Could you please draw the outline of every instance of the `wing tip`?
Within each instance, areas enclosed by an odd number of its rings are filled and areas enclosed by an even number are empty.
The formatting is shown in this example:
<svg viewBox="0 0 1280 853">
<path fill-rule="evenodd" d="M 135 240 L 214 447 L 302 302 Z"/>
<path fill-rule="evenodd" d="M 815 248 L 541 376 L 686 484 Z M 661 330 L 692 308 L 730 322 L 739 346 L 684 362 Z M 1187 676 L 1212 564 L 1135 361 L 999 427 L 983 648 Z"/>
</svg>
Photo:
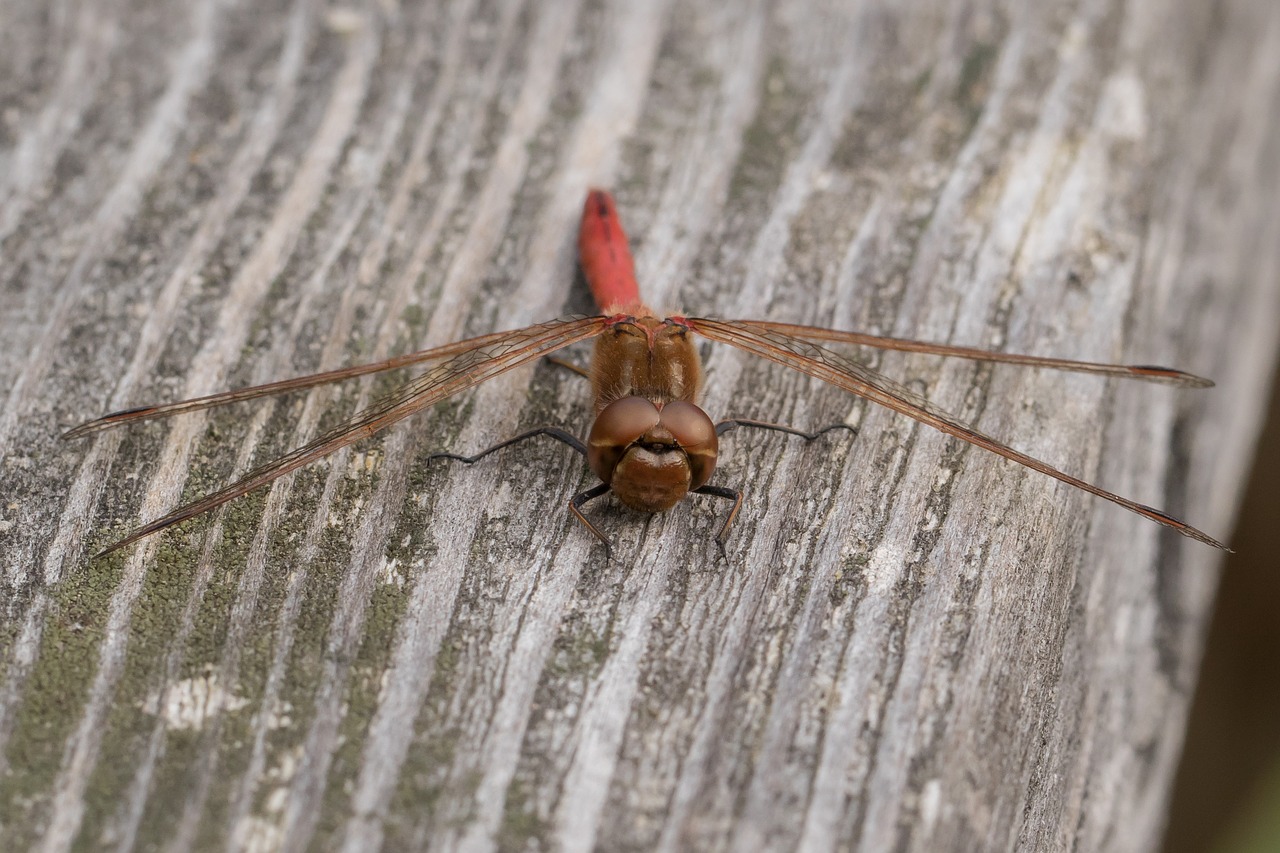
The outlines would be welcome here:
<svg viewBox="0 0 1280 853">
<path fill-rule="evenodd" d="M 1187 526 L 1178 529 L 1179 533 L 1203 544 L 1216 548 L 1229 554 L 1237 553 L 1232 548 L 1209 535 L 1193 527 Z"/>
<path fill-rule="evenodd" d="M 109 428 L 123 422 L 133 420 L 144 420 L 149 413 L 157 410 L 157 406 L 142 406 L 116 411 L 81 424 L 63 433 L 61 437 L 63 440 L 78 438 Z"/>
<path fill-rule="evenodd" d="M 1216 386 L 1213 380 L 1183 371 L 1156 365 L 1130 365 L 1129 369 L 1135 376 L 1152 380 L 1166 382 L 1184 387 L 1195 388 L 1207 388 Z"/>
</svg>

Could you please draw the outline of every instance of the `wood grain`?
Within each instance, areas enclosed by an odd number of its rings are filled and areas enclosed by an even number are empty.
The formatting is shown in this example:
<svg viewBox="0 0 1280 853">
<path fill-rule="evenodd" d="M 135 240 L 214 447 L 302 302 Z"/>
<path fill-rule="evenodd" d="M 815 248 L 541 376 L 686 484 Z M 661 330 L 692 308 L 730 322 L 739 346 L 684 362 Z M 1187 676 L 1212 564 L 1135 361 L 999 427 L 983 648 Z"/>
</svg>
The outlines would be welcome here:
<svg viewBox="0 0 1280 853">
<path fill-rule="evenodd" d="M 591 403 L 580 379 L 548 365 L 517 372 L 212 514 L 94 563 L 86 557 L 136 525 L 303 441 L 389 387 L 376 379 L 62 443 L 59 433 L 105 411 L 350 364 L 587 309 L 573 265 L 574 221 L 587 185 L 615 187 L 651 303 L 671 310 L 812 324 L 1075 358 L 1175 365 L 1219 380 L 1201 393 L 886 353 L 870 362 L 1014 446 L 1225 537 L 1229 532 L 1280 335 L 1280 8 L 1268 0 L 1082 0 L 1076 4 L 618 1 L 360 3 L 109 0 L 51 5 L 8 1 L 0 10 L 0 551 L 6 587 L 0 638 L 0 832 L 6 849 L 557 849 L 1151 849 L 1159 843 L 1219 555 L 1112 506 L 738 352 L 707 348 L 708 412 L 814 427 L 842 421 L 858 427 L 808 444 L 776 435 L 730 434 L 715 481 L 748 493 L 723 563 L 712 541 L 723 507 L 696 501 L 652 519 L 606 504 L 592 515 L 615 540 L 612 563 L 564 509 L 588 476 L 562 446 L 532 445 L 469 469 L 426 460 L 433 449 L 471 450 L 540 423 L 584 430 Z"/>
</svg>

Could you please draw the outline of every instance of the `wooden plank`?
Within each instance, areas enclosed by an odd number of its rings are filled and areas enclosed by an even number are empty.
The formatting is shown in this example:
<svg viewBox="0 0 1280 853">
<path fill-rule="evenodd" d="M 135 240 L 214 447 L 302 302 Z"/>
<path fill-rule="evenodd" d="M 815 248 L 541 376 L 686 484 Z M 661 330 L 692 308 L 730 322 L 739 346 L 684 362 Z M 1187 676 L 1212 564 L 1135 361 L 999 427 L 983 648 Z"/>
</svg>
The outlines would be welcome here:
<svg viewBox="0 0 1280 853">
<path fill-rule="evenodd" d="M 1112 506 L 747 356 L 708 347 L 707 411 L 812 426 L 845 421 L 859 432 L 806 444 L 780 436 L 729 436 L 716 482 L 744 487 L 748 496 L 721 563 L 712 541 L 723 507 L 696 501 L 652 519 L 606 505 L 593 515 L 615 541 L 612 563 L 563 507 L 590 480 L 562 446 L 532 445 L 469 469 L 426 461 L 433 449 L 471 449 L 542 422 L 583 430 L 591 403 L 580 379 L 545 365 L 513 374 L 216 513 L 94 563 L 86 557 L 139 523 L 302 441 L 389 386 L 376 380 L 64 443 L 58 433 L 103 411 L 348 364 L 587 309 L 573 270 L 574 219 L 587 185 L 613 186 L 636 244 L 640 277 L 657 308 L 823 325 L 1068 357 L 1178 365 L 1220 381 L 1206 393 L 886 354 L 871 362 L 1014 446 L 1226 536 L 1275 358 L 1279 310 L 1280 8 L 1267 1 L 1086 3 L 1072 9 L 993 4 L 586 2 L 405 4 L 133 3 L 9 6 L 1 35 L 0 286 L 0 545 L 7 588 L 0 642 L 0 831 L 8 848 L 645 849 L 1151 849 L 1159 839 L 1220 555 Z"/>
</svg>

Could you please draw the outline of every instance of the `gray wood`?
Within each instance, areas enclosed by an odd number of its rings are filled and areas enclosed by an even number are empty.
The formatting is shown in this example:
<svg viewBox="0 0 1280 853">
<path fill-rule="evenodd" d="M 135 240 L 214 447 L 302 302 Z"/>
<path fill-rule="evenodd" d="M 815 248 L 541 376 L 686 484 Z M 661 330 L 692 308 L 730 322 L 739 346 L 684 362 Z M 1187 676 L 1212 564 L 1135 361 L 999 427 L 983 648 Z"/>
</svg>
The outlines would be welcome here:
<svg viewBox="0 0 1280 853">
<path fill-rule="evenodd" d="M 873 363 L 1022 450 L 1228 536 L 1275 354 L 1280 310 L 1280 6 L 1269 0 L 1051 4 L 782 2 L 288 3 L 7 2 L 0 6 L 0 454 L 0 543 L 6 587 L 0 641 L 0 827 L 5 849 L 911 849 L 1153 849 L 1159 838 L 1221 555 L 1115 507 L 724 347 L 707 348 L 708 411 L 814 427 L 843 420 L 860 431 L 808 444 L 779 435 L 729 435 L 716 481 L 748 493 L 722 564 L 711 541 L 725 507 L 703 499 L 649 519 L 606 504 L 591 513 L 615 541 L 612 563 L 563 508 L 590 481 L 566 448 L 544 441 L 467 469 L 424 460 L 433 449 L 471 450 L 542 422 L 583 430 L 591 402 L 580 378 L 545 365 L 516 372 L 216 513 L 95 563 L 85 557 L 139 523 L 294 445 L 389 386 L 377 380 L 61 443 L 59 432 L 102 412 L 367 360 L 588 308 L 573 279 L 574 224 L 587 185 L 615 186 L 651 302 L 668 309 L 808 323 L 1070 357 L 1177 365 L 1220 381 L 1202 392 L 886 354 Z"/>
</svg>

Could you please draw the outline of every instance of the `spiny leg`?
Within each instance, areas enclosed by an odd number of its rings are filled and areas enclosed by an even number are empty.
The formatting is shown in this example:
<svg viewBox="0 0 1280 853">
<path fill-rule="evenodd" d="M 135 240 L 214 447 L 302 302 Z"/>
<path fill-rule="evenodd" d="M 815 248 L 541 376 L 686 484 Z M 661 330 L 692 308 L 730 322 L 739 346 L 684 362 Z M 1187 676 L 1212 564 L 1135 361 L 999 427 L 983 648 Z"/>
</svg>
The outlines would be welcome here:
<svg viewBox="0 0 1280 853">
<path fill-rule="evenodd" d="M 581 512 L 581 507 L 587 502 L 603 495 L 609 491 L 609 485 L 605 483 L 600 483 L 595 486 L 576 495 L 569 502 L 570 511 L 605 547 L 606 561 L 611 560 L 612 551 L 611 541 Z"/>
<path fill-rule="evenodd" d="M 582 441 L 570 433 L 558 427 L 540 427 L 521 434 L 497 444 L 471 456 L 448 453 L 436 453 L 429 456 L 428 460 L 440 458 L 471 464 L 499 450 L 528 439 L 544 435 L 551 437 L 565 444 L 585 458 L 586 448 Z M 607 537 L 582 513 L 581 508 L 586 502 L 607 493 L 609 489 L 607 484 L 601 483 L 594 487 L 576 495 L 569 501 L 569 508 L 572 514 L 605 546 L 606 560 L 611 559 L 611 544 Z"/>
<path fill-rule="evenodd" d="M 582 456 L 586 457 L 586 448 L 582 441 L 575 436 L 560 428 L 547 426 L 530 430 L 492 446 L 472 456 L 466 456 L 444 452 L 434 453 L 427 457 L 427 461 L 439 458 L 449 459 L 467 464 L 472 464 L 485 457 L 497 451 L 528 439 L 544 435 L 551 437 L 565 444 Z"/>
<path fill-rule="evenodd" d="M 734 418 L 721 421 L 716 424 L 716 432 L 718 436 L 738 427 L 748 427 L 774 431 L 797 436 L 809 442 L 829 432 L 840 429 L 844 429 L 856 434 L 858 429 L 843 423 L 830 425 L 812 432 L 806 432 L 796 428 L 785 425 L 743 418 Z"/>
<path fill-rule="evenodd" d="M 587 369 L 555 356 L 550 356 L 545 360 L 552 364 L 569 370 L 584 378 L 590 379 L 590 374 Z"/>
<path fill-rule="evenodd" d="M 716 537 L 716 541 L 721 555 L 725 562 L 729 562 L 725 543 L 727 538 L 727 534 L 730 526 L 735 519 L 741 507 L 743 497 L 740 491 L 724 487 L 709 485 L 704 485 L 692 491 L 693 493 L 731 500 L 735 503 Z"/>
<path fill-rule="evenodd" d="M 786 425 L 743 418 L 734 418 L 721 421 L 716 424 L 717 437 L 738 427 L 748 427 L 779 432 L 800 437 L 809 442 L 829 432 L 840 429 L 844 429 L 856 434 L 857 430 L 846 424 L 834 424 L 809 433 Z M 728 563 L 725 543 L 729 528 L 739 512 L 743 497 L 739 491 L 722 487 L 705 485 L 693 491 L 696 493 L 733 500 L 734 506 L 716 538 L 717 543 L 724 558 Z"/>
</svg>

